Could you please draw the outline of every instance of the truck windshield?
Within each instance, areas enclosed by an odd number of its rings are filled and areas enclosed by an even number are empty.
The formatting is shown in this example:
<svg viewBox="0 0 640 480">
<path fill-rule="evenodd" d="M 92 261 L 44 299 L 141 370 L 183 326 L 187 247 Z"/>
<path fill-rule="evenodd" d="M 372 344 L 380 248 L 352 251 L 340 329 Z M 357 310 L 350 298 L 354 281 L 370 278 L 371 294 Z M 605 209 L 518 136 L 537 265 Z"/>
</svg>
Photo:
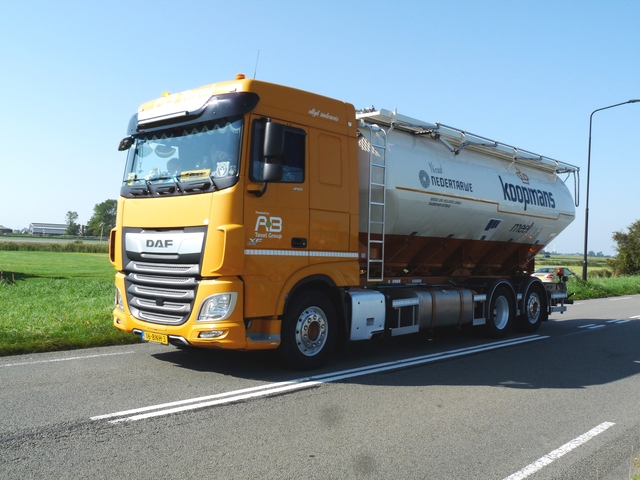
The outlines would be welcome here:
<svg viewBox="0 0 640 480">
<path fill-rule="evenodd" d="M 198 193 L 214 187 L 221 188 L 232 186 L 237 178 L 239 166 L 239 156 L 243 122 L 241 118 L 232 119 L 228 118 L 205 123 L 178 127 L 136 135 L 135 141 L 130 150 L 123 180 L 123 190 L 140 191 L 141 186 L 149 187 L 151 191 L 155 190 L 154 185 L 172 183 L 180 185 L 194 182 L 202 184 L 205 179 L 207 188 L 199 188 Z M 179 188 L 170 193 L 185 193 Z"/>
</svg>

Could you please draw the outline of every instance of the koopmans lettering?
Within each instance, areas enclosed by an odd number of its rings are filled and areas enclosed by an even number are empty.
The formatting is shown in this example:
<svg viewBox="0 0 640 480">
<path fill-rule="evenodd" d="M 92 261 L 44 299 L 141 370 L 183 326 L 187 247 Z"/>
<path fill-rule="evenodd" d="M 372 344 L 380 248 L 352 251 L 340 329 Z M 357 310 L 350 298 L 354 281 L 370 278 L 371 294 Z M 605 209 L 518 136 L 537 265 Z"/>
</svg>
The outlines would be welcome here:
<svg viewBox="0 0 640 480">
<path fill-rule="evenodd" d="M 552 192 L 542 190 L 504 182 L 500 175 L 498 177 L 502 186 L 502 190 L 505 200 L 517 203 L 524 204 L 524 210 L 527 210 L 527 205 L 532 205 L 555 209 L 556 205 Z"/>
</svg>

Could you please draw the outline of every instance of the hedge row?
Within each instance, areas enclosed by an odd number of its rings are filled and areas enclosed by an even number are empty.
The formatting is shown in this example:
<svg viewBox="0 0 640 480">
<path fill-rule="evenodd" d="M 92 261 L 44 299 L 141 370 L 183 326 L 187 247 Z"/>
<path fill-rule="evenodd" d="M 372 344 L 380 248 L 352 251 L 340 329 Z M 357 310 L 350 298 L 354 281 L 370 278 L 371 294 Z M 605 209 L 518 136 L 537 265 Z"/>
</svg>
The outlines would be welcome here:
<svg viewBox="0 0 640 480">
<path fill-rule="evenodd" d="M 62 252 L 91 253 L 108 253 L 108 244 L 86 244 L 79 241 L 77 242 L 59 243 L 37 242 L 0 242 L 0 251 L 39 251 Z"/>
</svg>

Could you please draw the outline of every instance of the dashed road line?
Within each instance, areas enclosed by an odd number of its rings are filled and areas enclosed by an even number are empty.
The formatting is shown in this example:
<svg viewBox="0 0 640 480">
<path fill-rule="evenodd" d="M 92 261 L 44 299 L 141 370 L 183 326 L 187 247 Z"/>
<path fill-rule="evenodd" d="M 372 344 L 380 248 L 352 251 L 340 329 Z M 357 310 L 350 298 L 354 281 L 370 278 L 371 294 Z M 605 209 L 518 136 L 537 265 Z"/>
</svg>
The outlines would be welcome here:
<svg viewBox="0 0 640 480">
<path fill-rule="evenodd" d="M 517 472 L 504 479 L 505 480 L 521 480 L 533 474 L 551 463 L 561 457 L 582 445 L 602 433 L 615 424 L 611 422 L 604 422 L 592 429 L 544 456 Z"/>
</svg>

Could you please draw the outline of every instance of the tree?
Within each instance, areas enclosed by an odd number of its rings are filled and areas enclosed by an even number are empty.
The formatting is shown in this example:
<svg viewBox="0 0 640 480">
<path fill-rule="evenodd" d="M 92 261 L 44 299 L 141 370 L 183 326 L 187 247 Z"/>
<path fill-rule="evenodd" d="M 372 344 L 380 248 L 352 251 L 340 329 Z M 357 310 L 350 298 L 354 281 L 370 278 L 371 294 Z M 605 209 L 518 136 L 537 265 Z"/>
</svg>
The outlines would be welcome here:
<svg viewBox="0 0 640 480">
<path fill-rule="evenodd" d="M 78 218 L 78 212 L 68 211 L 65 218 L 66 218 L 67 230 L 66 228 L 65 234 L 70 235 L 78 235 L 79 225 L 76 223 Z"/>
<path fill-rule="evenodd" d="M 117 201 L 111 199 L 95 205 L 93 214 L 87 225 L 87 235 L 100 236 L 106 232 L 108 233 L 111 229 L 115 227 L 117 206 Z"/>
<path fill-rule="evenodd" d="M 612 262 L 616 274 L 623 275 L 634 275 L 640 273 L 640 220 L 637 220 L 628 227 L 628 232 L 614 232 L 612 238 L 617 244 L 616 249 L 618 253 L 616 257 Z"/>
</svg>

